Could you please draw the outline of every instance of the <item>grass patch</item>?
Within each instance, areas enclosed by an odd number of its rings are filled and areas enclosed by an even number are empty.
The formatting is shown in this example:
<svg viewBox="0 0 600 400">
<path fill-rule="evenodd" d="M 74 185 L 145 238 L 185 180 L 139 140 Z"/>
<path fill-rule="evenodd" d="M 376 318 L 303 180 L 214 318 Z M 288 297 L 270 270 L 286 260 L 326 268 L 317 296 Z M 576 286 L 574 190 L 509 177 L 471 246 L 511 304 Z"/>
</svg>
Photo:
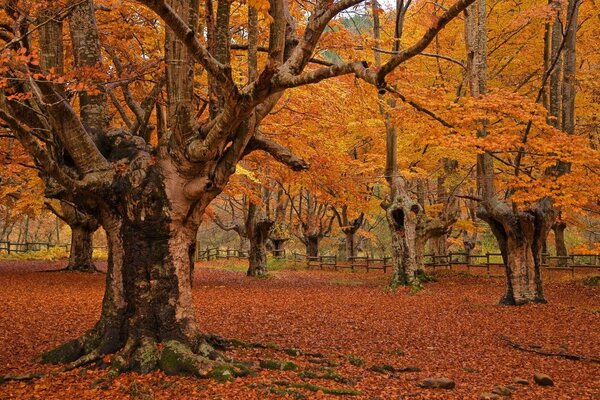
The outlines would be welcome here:
<svg viewBox="0 0 600 400">
<path fill-rule="evenodd" d="M 269 389 L 269 392 L 276 395 L 281 396 L 289 397 L 293 399 L 302 400 L 307 399 L 306 395 L 302 393 L 295 390 L 273 387 Z"/>
<path fill-rule="evenodd" d="M 354 366 L 358 367 L 362 367 L 365 365 L 365 361 L 361 358 L 356 356 L 350 355 L 348 358 L 349 363 Z"/>
<path fill-rule="evenodd" d="M 369 368 L 370 371 L 381 373 L 393 373 L 396 371 L 394 367 L 390 365 L 386 364 L 377 364 L 379 365 L 374 365 Z"/>
<path fill-rule="evenodd" d="M 293 371 L 298 370 L 298 365 L 290 361 L 286 361 L 270 359 L 259 360 L 259 364 L 261 368 L 270 370 Z"/>
<path fill-rule="evenodd" d="M 592 276 L 594 277 L 589 277 L 584 279 L 582 282 L 584 285 L 589 286 L 600 286 L 600 276 Z"/>
<path fill-rule="evenodd" d="M 290 263 L 284 258 L 279 258 L 269 257 L 267 260 L 267 270 L 270 271 L 278 271 L 290 269 Z"/>
</svg>

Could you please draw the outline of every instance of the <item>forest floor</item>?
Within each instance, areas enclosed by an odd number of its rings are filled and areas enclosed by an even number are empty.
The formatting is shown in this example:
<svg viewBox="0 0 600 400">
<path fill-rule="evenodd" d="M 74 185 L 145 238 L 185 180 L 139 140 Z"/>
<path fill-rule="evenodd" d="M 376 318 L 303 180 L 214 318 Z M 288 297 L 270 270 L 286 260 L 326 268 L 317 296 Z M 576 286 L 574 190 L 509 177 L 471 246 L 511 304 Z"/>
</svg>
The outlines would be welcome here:
<svg viewBox="0 0 600 400">
<path fill-rule="evenodd" d="M 221 267 L 199 265 L 195 273 L 194 292 L 199 324 L 205 331 L 246 342 L 269 344 L 266 348 L 236 347 L 226 353 L 237 360 L 254 362 L 256 374 L 225 383 L 190 377 L 175 377 L 157 373 L 142 375 L 131 373 L 116 375 L 105 369 L 83 368 L 63 373 L 56 372 L 59 367 L 40 364 L 35 360 L 40 354 L 92 327 L 99 314 L 103 292 L 104 275 L 60 272 L 43 274 L 40 269 L 58 269 L 64 262 L 0 261 L 0 375 L 44 372 L 43 378 L 27 381 L 11 381 L 0 384 L 0 399 L 188 399 L 343 398 L 385 399 L 478 399 L 498 385 L 514 385 L 514 399 L 600 399 L 600 364 L 539 355 L 509 347 L 503 337 L 536 351 L 564 352 L 600 358 L 600 287 L 583 285 L 580 280 L 555 279 L 545 285 L 548 304 L 510 307 L 496 305 L 503 291 L 503 279 L 467 276 L 463 273 L 442 273 L 438 282 L 427 284 L 424 290 L 412 295 L 406 288 L 390 294 L 384 290 L 388 277 L 380 271 L 364 273 L 278 269 L 265 279 L 248 278 L 229 263 Z M 419 388 L 417 384 L 428 377 L 448 377 L 457 383 L 452 390 Z M 287 371 L 275 371 L 258 367 L 258 359 L 291 361 L 298 369 Z M 552 387 L 537 386 L 532 379 L 535 372 L 547 374 L 555 381 Z M 529 385 L 514 384 L 515 377 L 529 380 Z M 334 389 L 344 389 L 336 395 Z"/>
</svg>

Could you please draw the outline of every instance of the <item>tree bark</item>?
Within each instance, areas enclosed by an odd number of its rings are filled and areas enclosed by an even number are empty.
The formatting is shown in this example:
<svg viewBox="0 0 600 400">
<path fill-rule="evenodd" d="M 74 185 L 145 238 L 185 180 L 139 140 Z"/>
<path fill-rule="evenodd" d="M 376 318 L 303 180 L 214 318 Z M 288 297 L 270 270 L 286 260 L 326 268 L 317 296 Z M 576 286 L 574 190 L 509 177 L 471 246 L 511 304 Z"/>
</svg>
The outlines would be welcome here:
<svg viewBox="0 0 600 400">
<path fill-rule="evenodd" d="M 434 255 L 439 256 L 446 255 L 448 252 L 448 247 L 447 243 L 448 239 L 448 234 L 442 234 L 444 235 L 432 237 L 429 241 L 431 251 Z"/>
<path fill-rule="evenodd" d="M 317 235 L 310 235 L 312 236 L 307 236 L 305 237 L 306 253 L 308 257 L 318 257 L 319 255 L 319 247 L 320 237 Z"/>
<path fill-rule="evenodd" d="M 69 262 L 66 269 L 71 271 L 92 272 L 97 270 L 93 262 L 93 245 L 92 241 L 94 232 L 98 228 L 91 229 L 83 225 L 71 225 L 71 244 Z"/>
<path fill-rule="evenodd" d="M 248 276 L 266 276 L 267 272 L 267 254 L 266 243 L 269 237 L 269 233 L 273 225 L 273 221 L 267 218 L 262 209 L 253 203 L 249 204 L 246 226 L 246 230 L 250 243 Z"/>
<path fill-rule="evenodd" d="M 552 227 L 554 233 L 556 256 L 563 257 L 567 257 L 568 253 L 567 248 L 565 242 L 565 237 L 564 233 L 567 226 L 565 222 L 559 219 L 554 224 Z M 557 260 L 557 266 L 562 267 L 566 267 L 568 263 L 566 258 L 561 258 Z"/>
<path fill-rule="evenodd" d="M 348 231 L 344 232 L 345 238 L 345 252 L 346 260 L 349 260 L 357 255 L 356 242 L 356 231 L 352 230 L 346 230 Z"/>
<path fill-rule="evenodd" d="M 506 207 L 501 207 L 501 212 L 496 212 L 494 217 L 482 210 L 477 214 L 489 224 L 498 242 L 503 257 L 506 274 L 506 286 L 505 293 L 499 304 L 508 305 L 521 305 L 529 303 L 546 303 L 542 287 L 541 266 L 543 243 L 546 238 L 554 218 L 554 213 L 550 206 L 550 199 L 544 199 L 537 207 L 521 212 L 514 212 Z"/>
<path fill-rule="evenodd" d="M 272 248 L 272 252 L 273 256 L 278 257 L 282 257 L 285 253 L 285 247 L 284 249 L 285 242 L 289 239 L 285 238 L 271 238 Z"/>
<path fill-rule="evenodd" d="M 107 233 L 109 253 L 106 289 L 100 320 L 93 328 L 81 337 L 65 344 L 43 356 L 46 362 L 73 362 L 80 363 L 117 351 L 113 361 L 119 369 L 146 372 L 159 368 L 167 373 L 186 373 L 199 374 L 211 359 L 216 357 L 211 347 L 207 345 L 197 329 L 191 294 L 191 272 L 193 267 L 198 224 L 185 218 L 179 213 L 189 202 L 173 191 L 180 179 L 173 175 L 174 166 L 164 161 L 162 166 L 152 165 L 147 167 L 147 172 L 143 178 L 139 175 L 125 176 L 117 183 L 120 195 L 108 200 L 101 210 L 101 223 Z M 164 185 L 164 181 L 169 181 L 175 185 Z"/>
<path fill-rule="evenodd" d="M 390 287 L 396 287 L 400 285 L 410 285 L 419 283 L 418 273 L 419 267 L 416 259 L 417 253 L 416 248 L 418 215 L 421 211 L 419 204 L 411 199 L 406 188 L 404 179 L 400 177 L 396 177 L 391 184 L 393 196 L 391 204 L 385 205 L 387 221 L 391 231 L 392 243 L 392 265 L 393 271 L 390 283 Z"/>
<path fill-rule="evenodd" d="M 254 231 L 249 237 L 250 241 L 249 262 L 249 267 L 247 273 L 248 276 L 267 276 L 267 253 L 266 244 L 268 237 L 268 233 L 272 226 L 272 221 L 266 220 L 262 220 L 256 224 L 253 230 Z"/>
</svg>

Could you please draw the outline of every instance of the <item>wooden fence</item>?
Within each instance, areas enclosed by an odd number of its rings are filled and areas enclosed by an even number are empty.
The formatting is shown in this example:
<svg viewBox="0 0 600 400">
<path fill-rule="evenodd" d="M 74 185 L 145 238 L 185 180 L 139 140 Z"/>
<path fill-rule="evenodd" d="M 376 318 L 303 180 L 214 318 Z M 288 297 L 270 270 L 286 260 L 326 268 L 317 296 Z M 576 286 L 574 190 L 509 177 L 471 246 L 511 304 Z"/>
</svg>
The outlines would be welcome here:
<svg viewBox="0 0 600 400">
<path fill-rule="evenodd" d="M 391 257 L 376 258 L 363 256 L 351 257 L 347 260 L 340 260 L 337 255 L 323 255 L 311 257 L 301 253 L 280 251 L 275 257 L 289 260 L 296 268 L 300 267 L 338 270 L 347 269 L 354 271 L 362 269 L 366 271 L 381 270 L 385 273 L 391 266 Z M 424 265 L 433 269 L 440 268 L 466 267 L 469 272 L 473 269 L 486 269 L 488 276 L 492 267 L 504 267 L 501 253 L 471 254 L 459 252 L 455 253 L 451 252 L 445 255 L 424 254 Z M 574 276 L 577 269 L 598 270 L 600 273 L 600 254 L 573 254 L 566 256 L 553 256 L 542 254 L 542 268 L 549 270 L 557 270 L 570 271 Z M 68 243 L 60 244 L 45 242 L 34 242 L 18 243 L 6 241 L 0 241 L 0 251 L 9 254 L 48 250 L 55 248 L 63 248 L 68 252 L 72 246 Z M 209 261 L 227 259 L 248 259 L 248 252 L 235 249 L 214 247 L 202 249 L 197 245 L 196 254 L 196 261 L 204 260 Z M 105 248 L 107 246 L 94 246 L 94 249 Z"/>
<path fill-rule="evenodd" d="M 295 267 L 305 266 L 311 268 L 349 269 L 354 271 L 362 268 L 367 271 L 374 270 L 381 270 L 385 273 L 391 266 L 391 257 L 373 258 L 361 256 L 353 257 L 346 261 L 340 261 L 336 255 L 325 255 L 314 257 L 308 257 L 304 254 L 293 252 L 291 259 Z M 463 253 L 450 253 L 446 255 L 425 254 L 424 259 L 425 266 L 435 269 L 440 267 L 450 269 L 460 266 L 466 267 L 468 272 L 478 268 L 485 269 L 489 276 L 492 267 L 504 267 L 503 259 L 500 253 L 473 254 Z M 588 269 L 600 271 L 600 255 L 594 254 L 572 254 L 568 256 L 552 256 L 544 254 L 542 258 L 542 267 L 547 270 L 557 270 L 570 271 L 573 276 L 578 269 Z"/>
<path fill-rule="evenodd" d="M 228 248 L 224 249 L 220 248 L 207 248 L 203 250 L 197 245 L 196 252 L 196 261 L 206 260 L 207 261 L 223 259 L 248 259 L 248 252 L 237 249 L 232 249 Z"/>
<path fill-rule="evenodd" d="M 0 241 L 0 253 L 13 254 L 41 251 L 47 251 L 54 248 L 63 248 L 66 252 L 70 251 L 71 243 L 61 243 L 39 242 L 27 242 L 21 243 L 6 241 Z M 106 249 L 106 246 L 94 246 L 94 249 Z"/>
</svg>

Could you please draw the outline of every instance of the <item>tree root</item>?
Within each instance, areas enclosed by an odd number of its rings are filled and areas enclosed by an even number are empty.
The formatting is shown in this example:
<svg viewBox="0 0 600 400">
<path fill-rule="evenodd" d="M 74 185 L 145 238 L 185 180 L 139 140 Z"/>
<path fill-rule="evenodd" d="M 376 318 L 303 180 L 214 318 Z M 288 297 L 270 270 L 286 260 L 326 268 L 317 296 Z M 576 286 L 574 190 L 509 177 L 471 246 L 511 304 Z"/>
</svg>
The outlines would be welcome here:
<svg viewBox="0 0 600 400">
<path fill-rule="evenodd" d="M 38 272 L 48 273 L 65 272 L 77 272 L 88 273 L 92 274 L 93 273 L 98 273 L 105 274 L 107 273 L 99 269 L 94 265 L 92 270 L 87 268 L 85 269 L 70 268 L 69 266 L 58 269 L 48 270 L 39 270 L 35 272 Z"/>
<path fill-rule="evenodd" d="M 581 355 L 562 352 L 552 352 L 536 349 L 522 345 L 516 342 L 512 341 L 506 337 L 500 335 L 499 339 L 506 343 L 509 346 L 518 350 L 545 356 L 565 358 L 566 359 L 577 361 L 587 362 L 600 364 L 600 357 L 589 357 Z"/>
<path fill-rule="evenodd" d="M 27 381 L 35 379 L 38 379 L 44 376 L 44 374 L 38 373 L 30 373 L 32 374 L 18 375 L 8 375 L 0 376 L 0 384 L 11 381 Z"/>
</svg>

